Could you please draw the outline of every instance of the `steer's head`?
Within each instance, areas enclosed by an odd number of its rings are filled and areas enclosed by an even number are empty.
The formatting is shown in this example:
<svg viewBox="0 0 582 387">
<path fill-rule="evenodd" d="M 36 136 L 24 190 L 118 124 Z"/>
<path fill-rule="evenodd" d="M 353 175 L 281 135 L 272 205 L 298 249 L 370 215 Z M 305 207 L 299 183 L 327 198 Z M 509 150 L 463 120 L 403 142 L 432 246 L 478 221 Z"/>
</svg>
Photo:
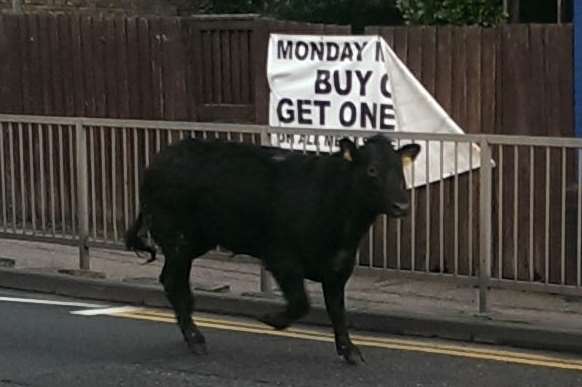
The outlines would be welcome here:
<svg viewBox="0 0 582 387">
<path fill-rule="evenodd" d="M 405 187 L 404 171 L 402 166 L 413 162 L 420 150 L 420 146 L 416 144 L 407 145 L 395 150 L 390 140 L 379 134 L 368 139 L 363 147 L 358 148 L 350 139 L 341 139 L 340 144 L 340 150 L 344 159 L 353 164 L 356 178 L 355 183 L 362 197 L 373 210 L 394 217 L 402 217 L 408 213 L 410 205 Z"/>
</svg>

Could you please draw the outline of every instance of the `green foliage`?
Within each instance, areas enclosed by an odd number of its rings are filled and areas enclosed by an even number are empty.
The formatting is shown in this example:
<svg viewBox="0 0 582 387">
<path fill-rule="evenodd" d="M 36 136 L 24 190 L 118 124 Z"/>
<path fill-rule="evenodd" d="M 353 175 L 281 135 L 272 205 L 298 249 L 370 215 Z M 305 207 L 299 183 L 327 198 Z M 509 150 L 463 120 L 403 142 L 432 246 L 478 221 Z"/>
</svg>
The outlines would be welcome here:
<svg viewBox="0 0 582 387">
<path fill-rule="evenodd" d="M 424 24 L 433 25 L 440 24 L 494 26 L 501 23 L 506 19 L 501 2 L 500 0 L 476 0 L 472 1 L 466 0 L 396 0 L 396 5 L 401 12 L 407 24 Z"/>
<path fill-rule="evenodd" d="M 212 0 L 198 1 L 202 3 L 205 13 L 227 14 L 228 13 L 262 13 L 266 10 L 264 9 L 268 4 L 269 0 Z"/>
<path fill-rule="evenodd" d="M 283 20 L 303 21 L 308 22 L 334 24 L 347 24 L 352 25 L 354 31 L 361 31 L 367 25 L 403 24 L 400 12 L 396 7 L 395 0 L 197 0 L 204 5 L 204 12 L 209 13 L 259 13 L 266 16 L 271 16 Z"/>
</svg>

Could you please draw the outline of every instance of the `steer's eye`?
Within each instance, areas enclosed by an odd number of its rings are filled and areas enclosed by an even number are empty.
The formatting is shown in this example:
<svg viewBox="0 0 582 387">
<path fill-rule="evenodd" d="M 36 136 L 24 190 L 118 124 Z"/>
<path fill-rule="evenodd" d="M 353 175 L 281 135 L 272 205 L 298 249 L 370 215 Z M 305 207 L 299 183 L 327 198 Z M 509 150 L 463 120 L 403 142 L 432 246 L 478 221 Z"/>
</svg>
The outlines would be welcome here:
<svg viewBox="0 0 582 387">
<path fill-rule="evenodd" d="M 377 177 L 378 175 L 378 170 L 375 166 L 371 165 L 373 166 L 369 166 L 367 172 L 369 176 L 373 177 Z"/>
</svg>

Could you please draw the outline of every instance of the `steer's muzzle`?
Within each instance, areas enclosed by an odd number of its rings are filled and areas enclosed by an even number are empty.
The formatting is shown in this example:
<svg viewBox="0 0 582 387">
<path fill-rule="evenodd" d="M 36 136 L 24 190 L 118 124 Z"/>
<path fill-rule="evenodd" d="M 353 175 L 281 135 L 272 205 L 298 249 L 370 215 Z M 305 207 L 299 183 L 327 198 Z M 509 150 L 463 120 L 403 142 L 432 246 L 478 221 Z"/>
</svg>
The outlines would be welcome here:
<svg viewBox="0 0 582 387">
<path fill-rule="evenodd" d="M 391 209 L 390 214 L 392 217 L 402 217 L 407 215 L 409 211 L 410 207 L 410 203 L 408 202 L 394 202 L 392 205 Z"/>
</svg>

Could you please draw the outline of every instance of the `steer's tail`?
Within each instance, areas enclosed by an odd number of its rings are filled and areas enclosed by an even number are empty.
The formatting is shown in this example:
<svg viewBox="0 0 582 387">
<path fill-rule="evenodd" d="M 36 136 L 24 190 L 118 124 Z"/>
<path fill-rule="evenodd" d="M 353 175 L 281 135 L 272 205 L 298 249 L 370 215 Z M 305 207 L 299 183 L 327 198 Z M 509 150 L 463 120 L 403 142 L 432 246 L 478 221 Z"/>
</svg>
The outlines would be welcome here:
<svg viewBox="0 0 582 387">
<path fill-rule="evenodd" d="M 144 264 L 150 263 L 156 260 L 156 249 L 147 236 L 149 228 L 149 226 L 144 219 L 144 215 L 140 212 L 134 224 L 126 231 L 125 238 L 125 245 L 128 250 L 133 250 L 139 256 L 140 251 L 150 252 L 150 257 Z"/>
</svg>

